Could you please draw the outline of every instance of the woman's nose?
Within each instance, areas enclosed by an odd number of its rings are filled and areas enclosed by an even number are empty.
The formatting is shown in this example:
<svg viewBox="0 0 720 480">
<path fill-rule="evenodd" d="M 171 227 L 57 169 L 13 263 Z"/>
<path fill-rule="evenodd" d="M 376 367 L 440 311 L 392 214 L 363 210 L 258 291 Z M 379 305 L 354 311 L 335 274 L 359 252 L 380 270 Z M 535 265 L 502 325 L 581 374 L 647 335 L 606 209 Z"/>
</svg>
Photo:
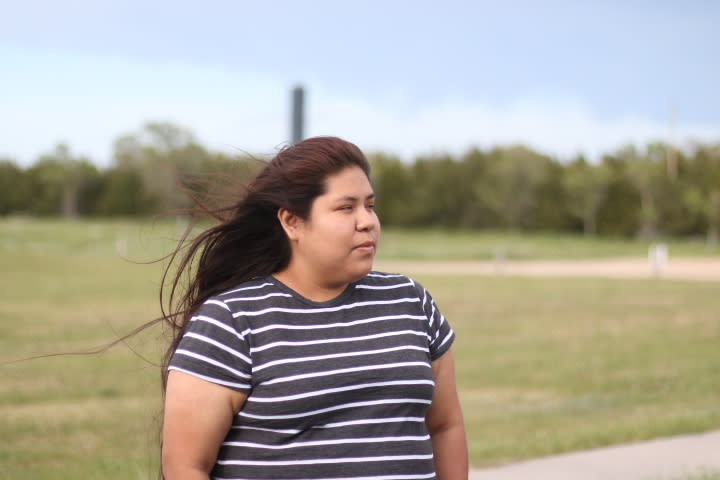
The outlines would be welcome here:
<svg viewBox="0 0 720 480">
<path fill-rule="evenodd" d="M 360 208 L 359 211 L 356 225 L 358 230 L 367 230 L 375 227 L 376 223 L 376 218 L 374 210 L 366 208 Z"/>
</svg>

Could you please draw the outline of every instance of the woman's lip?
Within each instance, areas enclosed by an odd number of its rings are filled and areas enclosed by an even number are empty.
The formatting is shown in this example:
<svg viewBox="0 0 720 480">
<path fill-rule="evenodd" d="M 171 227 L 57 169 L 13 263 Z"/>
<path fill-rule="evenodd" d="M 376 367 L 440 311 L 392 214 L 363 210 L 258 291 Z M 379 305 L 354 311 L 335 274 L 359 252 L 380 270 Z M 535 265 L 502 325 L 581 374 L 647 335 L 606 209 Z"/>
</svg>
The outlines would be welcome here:
<svg viewBox="0 0 720 480">
<path fill-rule="evenodd" d="M 375 243 L 371 242 L 366 242 L 355 247 L 355 249 L 374 249 L 375 247 Z"/>
</svg>

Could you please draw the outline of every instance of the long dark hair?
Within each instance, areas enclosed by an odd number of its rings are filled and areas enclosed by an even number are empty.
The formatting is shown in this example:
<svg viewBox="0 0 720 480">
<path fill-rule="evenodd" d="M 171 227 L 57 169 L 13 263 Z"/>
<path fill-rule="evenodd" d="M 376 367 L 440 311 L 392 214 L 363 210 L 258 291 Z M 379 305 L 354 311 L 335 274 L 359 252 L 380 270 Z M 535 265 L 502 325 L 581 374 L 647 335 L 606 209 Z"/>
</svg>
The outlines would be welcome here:
<svg viewBox="0 0 720 480">
<path fill-rule="evenodd" d="M 193 312 L 210 297 L 253 278 L 265 276 L 283 269 L 290 261 L 291 251 L 289 241 L 277 218 L 278 209 L 283 208 L 303 219 L 308 218 L 314 199 L 325 192 L 327 177 L 348 167 L 358 166 L 370 177 L 370 166 L 365 156 L 356 145 L 336 137 L 313 137 L 281 150 L 241 192 L 241 198 L 229 206 L 210 209 L 201 200 L 195 213 L 210 214 L 218 223 L 192 238 L 186 233 L 170 256 L 170 261 L 164 270 L 160 295 L 162 318 L 170 328 L 171 341 L 162 362 L 163 389 L 167 379 L 167 367 L 182 337 L 189 319 Z"/>
</svg>

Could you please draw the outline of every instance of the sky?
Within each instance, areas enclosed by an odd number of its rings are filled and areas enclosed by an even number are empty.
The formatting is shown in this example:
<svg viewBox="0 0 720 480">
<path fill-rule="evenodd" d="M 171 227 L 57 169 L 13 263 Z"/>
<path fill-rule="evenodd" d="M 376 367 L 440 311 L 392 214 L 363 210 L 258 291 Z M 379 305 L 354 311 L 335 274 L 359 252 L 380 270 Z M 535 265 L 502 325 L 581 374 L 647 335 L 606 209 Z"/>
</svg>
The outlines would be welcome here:
<svg viewBox="0 0 720 480">
<path fill-rule="evenodd" d="M 0 6 L 0 155 L 27 166 L 62 141 L 103 168 L 112 165 L 113 141 L 121 135 L 138 133 L 146 122 L 170 122 L 194 132 L 201 144 L 210 150 L 270 154 L 289 141 L 291 89 L 299 84 L 306 90 L 306 135 L 340 135 L 367 152 L 383 151 L 409 161 L 418 156 L 441 153 L 460 154 L 468 149 L 522 144 L 564 160 L 582 153 L 593 160 L 624 145 L 663 141 L 688 149 L 694 142 L 720 143 L 720 1 L 475 1 L 375 0 L 315 1 L 175 0 L 73 1 L 25 0 Z"/>
</svg>

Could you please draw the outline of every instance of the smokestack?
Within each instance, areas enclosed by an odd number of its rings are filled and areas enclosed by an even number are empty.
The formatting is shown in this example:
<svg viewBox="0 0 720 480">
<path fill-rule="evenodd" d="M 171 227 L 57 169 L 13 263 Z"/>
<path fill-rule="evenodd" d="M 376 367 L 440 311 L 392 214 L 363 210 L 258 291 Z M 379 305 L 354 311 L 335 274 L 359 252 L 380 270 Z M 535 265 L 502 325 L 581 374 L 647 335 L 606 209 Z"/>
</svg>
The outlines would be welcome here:
<svg viewBox="0 0 720 480">
<path fill-rule="evenodd" d="M 296 86 L 292 91 L 292 106 L 291 129 L 291 141 L 293 145 L 303 140 L 304 136 L 304 90 L 302 86 Z"/>
</svg>

